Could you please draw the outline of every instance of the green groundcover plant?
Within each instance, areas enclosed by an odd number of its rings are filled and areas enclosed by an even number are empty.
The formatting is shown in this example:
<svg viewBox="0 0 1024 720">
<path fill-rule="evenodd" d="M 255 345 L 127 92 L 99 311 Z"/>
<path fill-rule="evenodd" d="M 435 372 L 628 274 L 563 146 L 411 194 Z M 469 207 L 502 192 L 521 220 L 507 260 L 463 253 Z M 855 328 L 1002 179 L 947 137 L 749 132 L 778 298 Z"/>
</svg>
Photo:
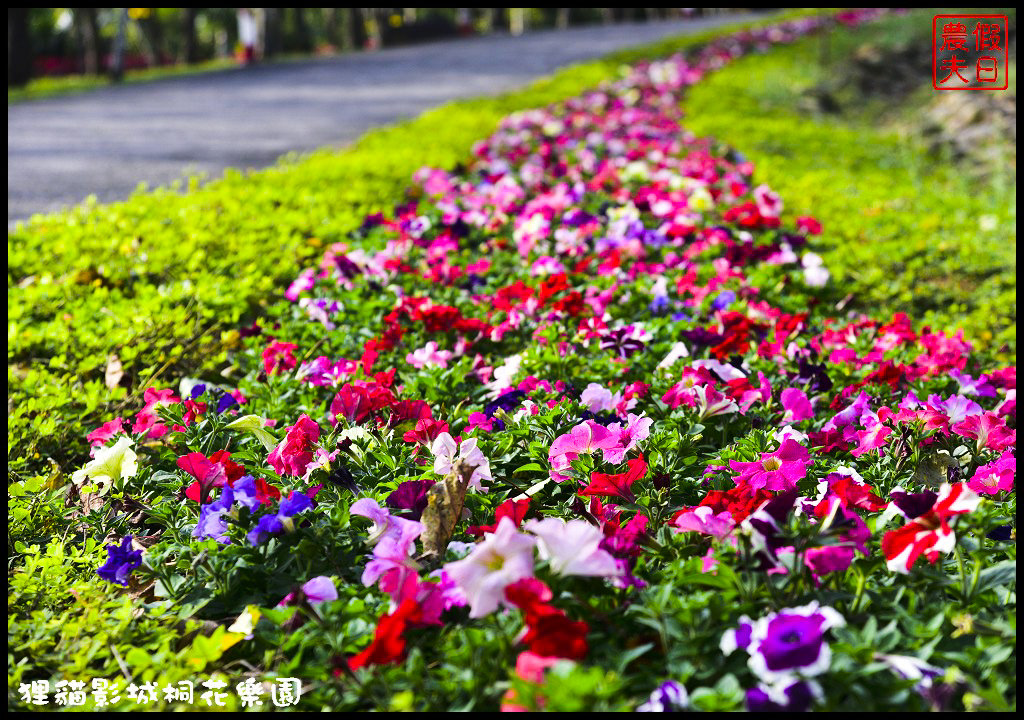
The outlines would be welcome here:
<svg viewBox="0 0 1024 720">
<path fill-rule="evenodd" d="M 138 401 L 90 424 L 91 457 L 67 477 L 41 474 L 12 485 L 11 538 L 25 565 L 10 576 L 9 704 L 17 708 L 444 710 L 1011 710 L 1015 708 L 1015 367 L 958 331 L 922 326 L 903 311 L 880 316 L 835 309 L 846 293 L 821 255 L 832 230 L 810 212 L 786 212 L 787 198 L 762 181 L 752 160 L 682 126 L 681 94 L 739 57 L 816 33 L 827 20 L 815 16 L 724 36 L 686 55 L 635 65 L 618 80 L 555 105 L 511 114 L 457 166 L 420 168 L 406 194 L 321 246 L 316 259 L 288 261 L 285 298 L 242 325 L 242 313 L 225 319 L 227 373 L 148 384 Z M 850 27 L 880 22 L 879 10 L 836 14 Z M 31 539 L 40 529 L 79 540 L 42 546 Z"/>
</svg>

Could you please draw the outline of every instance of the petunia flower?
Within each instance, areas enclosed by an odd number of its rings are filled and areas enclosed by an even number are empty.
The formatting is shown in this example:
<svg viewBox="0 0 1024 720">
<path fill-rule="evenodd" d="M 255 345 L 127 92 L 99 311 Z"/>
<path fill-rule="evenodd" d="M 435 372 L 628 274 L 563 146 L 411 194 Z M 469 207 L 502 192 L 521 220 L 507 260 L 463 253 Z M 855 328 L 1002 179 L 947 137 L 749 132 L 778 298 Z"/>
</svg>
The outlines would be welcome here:
<svg viewBox="0 0 1024 720">
<path fill-rule="evenodd" d="M 452 351 L 442 350 L 438 350 L 438 344 L 434 341 L 430 341 L 422 348 L 410 353 L 406 357 L 406 361 L 418 369 L 421 369 L 429 365 L 434 367 L 447 368 L 449 360 L 453 357 Z"/>
<path fill-rule="evenodd" d="M 801 679 L 788 678 L 769 685 L 761 684 L 751 689 L 746 692 L 746 703 L 748 712 L 805 712 L 809 711 L 815 700 L 822 700 L 823 694 L 820 685 L 814 681 Z"/>
<path fill-rule="evenodd" d="M 313 446 L 319 438 L 321 430 L 318 424 L 307 415 L 303 413 L 292 427 L 285 428 L 286 436 L 269 455 L 267 461 L 279 475 L 290 475 L 301 477 L 305 475 L 308 467 L 314 461 Z"/>
<path fill-rule="evenodd" d="M 737 485 L 746 484 L 755 489 L 763 488 L 773 491 L 783 491 L 795 488 L 797 482 L 805 477 L 810 460 L 808 449 L 790 439 L 786 439 L 775 453 L 762 454 L 761 459 L 753 462 L 730 461 L 730 468 L 738 473 L 735 479 Z"/>
<path fill-rule="evenodd" d="M 82 468 L 72 474 L 72 481 L 75 485 L 81 487 L 88 478 L 101 485 L 117 484 L 122 480 L 135 476 L 138 470 L 137 455 L 131 448 L 134 442 L 130 437 L 125 436 L 118 439 L 116 443 L 110 446 L 99 449 L 96 453 L 95 457 Z"/>
<path fill-rule="evenodd" d="M 628 461 L 628 471 L 618 474 L 608 474 L 596 472 L 591 474 L 591 483 L 578 494 L 585 496 L 596 496 L 619 497 L 631 502 L 635 497 L 630 487 L 638 480 L 643 478 L 646 474 L 648 467 L 642 455 Z"/>
<path fill-rule="evenodd" d="M 1015 458 L 1011 450 L 1007 450 L 995 461 L 979 467 L 967 484 L 973 492 L 991 495 L 997 495 L 1000 491 L 1007 492 L 1012 491 L 1014 487 L 1015 469 Z"/>
<path fill-rule="evenodd" d="M 102 578 L 112 583 L 127 587 L 130 573 L 142 564 L 142 551 L 132 549 L 132 535 L 126 535 L 120 545 L 114 544 L 107 545 L 108 559 L 106 563 L 97 569 L 97 574 Z"/>
<path fill-rule="evenodd" d="M 691 509 L 685 509 L 676 514 L 670 522 L 670 526 L 674 532 L 697 532 L 713 536 L 717 539 L 721 539 L 729 535 L 736 524 L 730 512 L 726 511 L 715 513 L 713 508 L 706 506 L 698 506 Z"/>
<path fill-rule="evenodd" d="M 434 472 L 443 475 L 450 474 L 456 462 L 461 462 L 474 468 L 469 481 L 469 485 L 480 492 L 488 492 L 486 487 L 481 482 L 492 480 L 489 461 L 477 445 L 477 438 L 470 438 L 463 441 L 457 446 L 451 435 L 447 432 L 442 432 L 436 438 L 431 446 L 431 451 L 435 455 L 434 466 Z"/>
<path fill-rule="evenodd" d="M 684 685 L 675 681 L 669 680 L 664 682 L 652 692 L 648 700 L 636 708 L 636 712 L 677 712 L 687 708 L 689 704 L 689 697 Z"/>
<path fill-rule="evenodd" d="M 786 411 L 782 419 L 783 423 L 798 423 L 806 419 L 813 418 L 814 412 L 810 402 L 804 392 L 795 388 L 787 388 L 782 390 L 780 399 L 783 407 Z"/>
<path fill-rule="evenodd" d="M 470 618 L 483 617 L 496 610 L 504 600 L 506 586 L 518 580 L 533 576 L 533 554 L 536 541 L 532 536 L 519 533 L 510 519 L 502 518 L 495 532 L 484 536 L 484 540 L 476 545 L 472 552 L 464 559 L 446 564 L 444 569 L 448 576 L 464 592 L 470 607 Z"/>
<path fill-rule="evenodd" d="M 541 520 L 531 520 L 526 523 L 525 529 L 538 537 L 538 550 L 541 558 L 547 561 L 552 571 L 560 575 L 604 576 L 609 577 L 622 574 L 613 557 L 599 546 L 605 537 L 599 528 L 583 520 L 571 520 L 567 522 L 558 518 L 549 517 Z"/>
<path fill-rule="evenodd" d="M 892 571 L 906 574 L 922 554 L 933 564 L 941 553 L 951 553 L 957 541 L 949 522 L 954 516 L 974 511 L 982 499 L 963 483 L 950 484 L 944 483 L 935 497 L 933 505 L 925 512 L 916 516 L 905 526 L 897 530 L 886 532 L 881 541 L 881 547 L 887 561 L 887 567 Z"/>
<path fill-rule="evenodd" d="M 588 420 L 574 427 L 567 433 L 556 438 L 549 449 L 549 461 L 552 467 L 551 474 L 552 479 L 561 482 L 569 477 L 560 472 L 570 467 L 571 461 L 582 454 L 591 454 L 598 450 L 618 452 L 619 444 L 619 434 L 608 429 L 592 420 Z"/>
<path fill-rule="evenodd" d="M 724 634 L 720 645 L 724 654 L 729 654 L 736 649 L 745 649 L 749 655 L 748 666 L 763 683 L 772 684 L 789 680 L 795 675 L 806 678 L 827 672 L 831 662 L 831 651 L 823 635 L 829 628 L 845 626 L 845 620 L 833 608 L 820 606 L 816 601 L 805 606 L 784 609 L 752 622 L 746 617 L 742 618 L 739 627 Z"/>
<path fill-rule="evenodd" d="M 971 415 L 952 427 L 952 431 L 964 437 L 977 439 L 976 448 L 978 452 L 985 448 L 998 452 L 1008 449 L 1015 444 L 1015 431 L 1008 428 L 1002 418 L 991 412 L 986 412 L 979 415 Z"/>
<path fill-rule="evenodd" d="M 200 507 L 200 517 L 192 536 L 199 538 L 212 538 L 222 544 L 229 544 L 230 540 L 227 535 L 227 524 L 222 517 L 230 513 L 234 502 L 234 493 L 232 487 L 224 486 L 219 499 L 213 502 L 207 503 Z"/>
</svg>

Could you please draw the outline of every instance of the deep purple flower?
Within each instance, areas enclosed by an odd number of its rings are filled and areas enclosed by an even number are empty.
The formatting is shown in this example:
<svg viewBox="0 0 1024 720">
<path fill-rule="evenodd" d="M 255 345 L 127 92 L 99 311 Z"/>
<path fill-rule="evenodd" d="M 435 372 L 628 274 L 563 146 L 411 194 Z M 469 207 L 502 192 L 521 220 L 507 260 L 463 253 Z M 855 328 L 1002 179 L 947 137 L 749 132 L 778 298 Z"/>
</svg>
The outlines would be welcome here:
<svg viewBox="0 0 1024 720">
<path fill-rule="evenodd" d="M 108 556 L 108 561 L 97 569 L 97 574 L 102 578 L 112 583 L 123 586 L 127 586 L 129 577 L 132 571 L 140 566 L 142 562 L 142 551 L 131 550 L 132 536 L 128 535 L 123 538 L 121 545 L 112 544 L 107 546 Z"/>
<path fill-rule="evenodd" d="M 824 644 L 821 618 L 816 616 L 808 617 L 800 615 L 779 614 L 768 623 L 766 635 L 757 650 L 764 658 L 765 667 L 776 673 L 809 666 L 818 661 Z"/>
<path fill-rule="evenodd" d="M 670 712 L 682 710 L 689 705 L 689 696 L 684 686 L 680 683 L 668 679 L 655 689 L 648 700 L 637 708 L 637 712 Z"/>
<path fill-rule="evenodd" d="M 805 677 L 817 675 L 828 670 L 831 659 L 831 651 L 824 638 L 824 631 L 846 624 L 842 616 L 830 607 L 821 607 L 815 602 L 805 606 L 787 609 L 767 615 L 751 625 L 750 641 L 747 650 L 749 654 L 748 664 L 752 671 L 765 683 L 781 682 L 796 674 Z"/>
<path fill-rule="evenodd" d="M 802 680 L 792 680 L 773 686 L 766 686 L 762 685 L 747 691 L 746 696 L 747 709 L 751 712 L 805 712 L 809 711 L 813 702 L 820 694 L 820 689 L 813 682 Z"/>
<path fill-rule="evenodd" d="M 497 410 L 500 409 L 506 412 L 511 412 L 518 407 L 527 396 L 526 392 L 519 390 L 513 390 L 505 393 L 496 399 L 488 403 L 484 407 L 484 412 L 488 417 L 493 418 Z"/>
<path fill-rule="evenodd" d="M 195 400 L 201 396 L 206 392 L 207 386 L 202 383 L 194 385 L 190 394 L 191 399 Z"/>
<path fill-rule="evenodd" d="M 934 506 L 938 496 L 935 492 L 927 490 L 920 493 L 908 493 L 900 491 L 893 491 L 890 495 L 893 503 L 903 516 L 909 520 L 919 517 L 929 511 Z"/>
<path fill-rule="evenodd" d="M 806 384 L 808 392 L 815 393 L 822 393 L 827 392 L 832 389 L 833 384 L 827 373 L 827 369 L 825 364 L 816 364 L 801 356 L 798 361 L 798 372 L 795 380 L 801 384 Z"/>
<path fill-rule="evenodd" d="M 432 480 L 412 480 L 400 483 L 395 490 L 385 500 L 385 504 L 393 509 L 406 510 L 410 511 L 409 518 L 418 520 L 427 505 L 427 492 L 436 482 Z"/>
<path fill-rule="evenodd" d="M 626 358 L 630 357 L 637 352 L 643 350 L 646 345 L 636 334 L 634 330 L 626 328 L 618 328 L 609 332 L 601 338 L 600 343 L 601 350 L 612 350 L 621 358 Z"/>
<path fill-rule="evenodd" d="M 697 327 L 690 330 L 685 330 L 680 333 L 680 339 L 685 340 L 691 347 L 691 352 L 696 353 L 697 350 L 703 349 L 720 343 L 724 337 L 720 334 L 712 332 L 700 327 Z"/>
</svg>

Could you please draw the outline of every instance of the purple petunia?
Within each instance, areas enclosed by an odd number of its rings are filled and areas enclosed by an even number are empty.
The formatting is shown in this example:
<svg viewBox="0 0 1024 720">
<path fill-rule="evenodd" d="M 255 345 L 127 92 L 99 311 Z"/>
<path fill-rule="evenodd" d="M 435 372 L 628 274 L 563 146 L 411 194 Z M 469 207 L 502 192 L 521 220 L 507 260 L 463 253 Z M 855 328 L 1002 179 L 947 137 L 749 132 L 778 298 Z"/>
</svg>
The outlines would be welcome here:
<svg viewBox="0 0 1024 720">
<path fill-rule="evenodd" d="M 227 533 L 227 524 L 223 519 L 223 515 L 230 513 L 235 497 L 233 489 L 226 485 L 222 490 L 220 498 L 216 501 L 201 506 L 199 521 L 193 533 L 194 538 L 213 538 L 218 542 L 224 544 L 230 543 Z"/>
<path fill-rule="evenodd" d="M 97 569 L 97 574 L 102 578 L 112 583 L 123 586 L 127 586 L 130 573 L 142 564 L 142 551 L 132 550 L 132 535 L 126 535 L 120 545 L 112 544 L 107 546 L 108 561 Z"/>
<path fill-rule="evenodd" d="M 823 634 L 829 629 L 845 625 L 844 619 L 832 608 L 819 606 L 815 601 L 808 605 L 772 613 L 754 622 L 743 616 L 738 627 L 725 633 L 719 646 L 726 655 L 737 649 L 745 649 L 749 656 L 748 665 L 761 681 L 770 685 L 790 679 L 794 676 L 811 677 L 827 671 L 831 660 L 831 652 Z"/>
<path fill-rule="evenodd" d="M 650 698 L 644 703 L 637 707 L 637 712 L 676 712 L 689 706 L 689 697 L 684 685 L 675 681 L 669 680 L 664 682 L 652 692 Z"/>
<path fill-rule="evenodd" d="M 260 518 L 255 528 L 249 532 L 247 536 L 250 543 L 254 546 L 260 545 L 267 540 L 269 536 L 292 530 L 294 526 L 293 517 L 313 507 L 312 499 L 305 493 L 292 491 L 288 497 L 281 500 L 279 506 L 278 513 L 273 515 L 265 515 Z"/>
<path fill-rule="evenodd" d="M 807 712 L 810 708 L 815 699 L 821 699 L 821 689 L 816 682 L 799 679 L 791 679 L 771 685 L 760 685 L 747 691 L 746 696 L 747 709 L 751 712 Z"/>
</svg>

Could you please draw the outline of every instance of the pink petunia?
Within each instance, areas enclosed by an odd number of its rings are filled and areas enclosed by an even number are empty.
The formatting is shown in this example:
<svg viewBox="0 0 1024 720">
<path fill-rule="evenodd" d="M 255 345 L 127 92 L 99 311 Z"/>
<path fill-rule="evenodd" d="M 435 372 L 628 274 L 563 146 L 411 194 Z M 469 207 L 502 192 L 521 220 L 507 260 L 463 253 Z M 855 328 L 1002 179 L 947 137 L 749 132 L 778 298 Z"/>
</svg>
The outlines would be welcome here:
<svg viewBox="0 0 1024 720">
<path fill-rule="evenodd" d="M 814 416 L 814 412 L 810 402 L 805 393 L 801 390 L 794 388 L 787 388 L 781 391 L 781 403 L 786 412 L 782 420 L 783 423 L 797 423 Z"/>
<path fill-rule="evenodd" d="M 777 452 L 762 454 L 761 459 L 753 462 L 744 462 L 730 461 L 730 468 L 738 473 L 735 480 L 737 486 L 744 484 L 755 490 L 763 488 L 772 491 L 783 491 L 795 488 L 797 482 L 805 477 L 810 460 L 809 451 L 805 447 L 790 439 L 785 439 Z"/>
<path fill-rule="evenodd" d="M 977 448 L 979 452 L 985 448 L 996 452 L 1000 452 L 1015 445 L 1015 431 L 1007 428 L 1004 420 L 994 413 L 989 412 L 978 415 L 970 415 L 952 428 L 954 432 L 964 437 L 977 439 Z"/>
<path fill-rule="evenodd" d="M 299 477 L 304 476 L 309 465 L 314 462 L 313 445 L 320 437 L 320 426 L 306 414 L 302 414 L 293 426 L 286 428 L 286 437 L 270 454 L 267 461 L 279 475 L 293 475 Z"/>
<path fill-rule="evenodd" d="M 572 428 L 569 433 L 564 434 L 555 439 L 549 451 L 549 461 L 552 466 L 551 477 L 560 482 L 568 478 L 559 471 L 569 469 L 572 460 L 583 454 L 590 454 L 598 450 L 614 452 L 619 446 L 619 435 L 592 420 L 588 420 Z"/>
<path fill-rule="evenodd" d="M 1013 490 L 1015 475 L 1015 458 L 1012 452 L 1006 451 L 995 461 L 978 468 L 967 485 L 974 492 L 992 495 Z"/>
<path fill-rule="evenodd" d="M 675 516 L 669 526 L 676 532 L 697 532 L 721 539 L 729 535 L 736 525 L 729 510 L 717 513 L 709 506 L 699 506 Z"/>
</svg>

